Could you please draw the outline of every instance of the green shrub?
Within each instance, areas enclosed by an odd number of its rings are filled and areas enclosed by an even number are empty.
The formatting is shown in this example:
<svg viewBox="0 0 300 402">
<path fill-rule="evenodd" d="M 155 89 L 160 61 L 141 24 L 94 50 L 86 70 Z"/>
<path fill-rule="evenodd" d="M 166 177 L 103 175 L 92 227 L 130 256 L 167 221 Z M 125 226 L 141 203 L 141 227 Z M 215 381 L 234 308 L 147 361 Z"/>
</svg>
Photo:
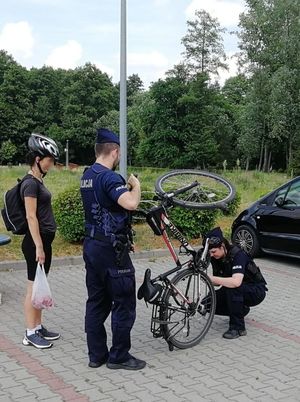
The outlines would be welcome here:
<svg viewBox="0 0 300 402">
<path fill-rule="evenodd" d="M 236 192 L 235 198 L 228 204 L 227 209 L 223 211 L 223 214 L 227 216 L 234 216 L 236 215 L 241 203 L 241 196 L 239 192 Z"/>
<path fill-rule="evenodd" d="M 216 220 L 218 214 L 218 210 L 205 210 L 185 209 L 177 207 L 170 210 L 170 218 L 173 223 L 186 237 L 191 238 L 198 238 L 204 234 L 208 231 L 213 227 Z"/>
<path fill-rule="evenodd" d="M 78 186 L 74 186 L 63 192 L 58 195 L 53 204 L 53 206 L 55 217 L 58 227 L 59 232 L 65 240 L 72 242 L 77 242 L 82 240 L 84 236 L 84 213 L 80 193 Z"/>
<path fill-rule="evenodd" d="M 10 139 L 8 140 L 3 142 L 0 149 L 0 162 L 8 165 L 12 163 L 17 152 L 17 148 L 16 145 L 13 144 Z"/>
</svg>

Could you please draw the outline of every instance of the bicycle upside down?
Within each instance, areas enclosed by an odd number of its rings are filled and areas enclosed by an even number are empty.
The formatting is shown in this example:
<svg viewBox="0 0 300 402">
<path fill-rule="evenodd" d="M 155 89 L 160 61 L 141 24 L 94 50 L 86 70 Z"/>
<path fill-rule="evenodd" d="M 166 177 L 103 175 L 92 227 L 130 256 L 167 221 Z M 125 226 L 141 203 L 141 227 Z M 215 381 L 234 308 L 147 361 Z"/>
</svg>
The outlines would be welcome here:
<svg viewBox="0 0 300 402">
<path fill-rule="evenodd" d="M 145 271 L 144 280 L 138 291 L 138 299 L 144 299 L 146 303 L 152 304 L 151 330 L 154 337 L 161 337 L 165 339 L 171 352 L 175 347 L 183 349 L 197 345 L 206 334 L 212 323 L 216 306 L 216 296 L 214 287 L 206 272 L 209 265 L 208 238 L 203 248 L 196 250 L 169 219 L 168 210 L 174 206 L 179 206 L 183 208 L 206 209 L 225 209 L 228 203 L 234 199 L 235 191 L 232 185 L 226 180 L 218 175 L 207 172 L 191 170 L 176 170 L 168 173 L 158 178 L 155 185 L 156 199 L 160 205 L 151 208 L 148 212 L 144 212 L 147 222 L 156 236 L 162 236 L 165 243 L 168 248 L 176 266 L 152 279 L 150 268 Z M 180 242 L 179 253 L 177 253 L 169 237 L 168 232 Z M 178 254 L 191 256 L 188 260 L 182 264 Z"/>
</svg>

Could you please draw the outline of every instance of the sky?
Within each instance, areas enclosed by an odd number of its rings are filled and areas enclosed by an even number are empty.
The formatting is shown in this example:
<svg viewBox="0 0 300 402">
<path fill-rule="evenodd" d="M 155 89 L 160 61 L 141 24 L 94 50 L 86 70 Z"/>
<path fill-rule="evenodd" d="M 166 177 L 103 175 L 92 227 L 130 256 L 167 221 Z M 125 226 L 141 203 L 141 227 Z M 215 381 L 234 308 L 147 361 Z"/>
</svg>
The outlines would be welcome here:
<svg viewBox="0 0 300 402">
<path fill-rule="evenodd" d="M 119 82 L 120 60 L 120 18 L 121 0 L 2 0 L 0 18 L 0 49 L 6 50 L 15 60 L 26 68 L 48 66 L 55 68 L 72 69 L 90 62 L 109 75 L 114 83 Z M 193 20 L 195 10 L 204 9 L 219 20 L 222 27 L 226 27 L 228 32 L 236 30 L 240 13 L 244 11 L 245 5 L 244 0 L 127 0 L 127 75 L 138 74 L 147 88 L 153 82 L 164 77 L 164 73 L 183 60 L 183 46 L 181 40 L 187 31 L 187 20 Z M 221 72 L 220 77 L 221 84 L 227 78 L 236 73 L 236 64 L 233 56 L 238 50 L 236 37 L 227 33 L 224 37 L 224 45 L 228 58 L 229 72 Z"/>
</svg>

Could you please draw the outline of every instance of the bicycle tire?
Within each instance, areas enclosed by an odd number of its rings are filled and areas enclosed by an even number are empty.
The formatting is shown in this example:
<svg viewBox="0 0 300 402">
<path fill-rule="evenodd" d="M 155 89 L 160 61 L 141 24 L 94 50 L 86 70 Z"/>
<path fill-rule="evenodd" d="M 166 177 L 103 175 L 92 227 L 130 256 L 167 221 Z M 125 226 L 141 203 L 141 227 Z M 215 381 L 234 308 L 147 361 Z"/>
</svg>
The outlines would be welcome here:
<svg viewBox="0 0 300 402">
<path fill-rule="evenodd" d="M 228 203 L 232 201 L 235 197 L 235 188 L 228 180 L 214 173 L 204 171 L 192 170 L 173 170 L 161 176 L 156 180 L 155 187 L 156 192 L 159 196 L 163 197 L 169 193 L 175 193 L 171 198 L 174 204 L 185 208 L 196 209 L 226 209 Z M 176 195 L 176 191 L 190 184 L 197 181 L 198 185 L 188 190 L 181 194 Z"/>
<path fill-rule="evenodd" d="M 216 296 L 214 288 L 208 276 L 203 272 L 196 272 L 190 269 L 186 269 L 177 274 L 171 282 L 178 289 L 187 297 L 194 302 L 197 308 L 191 309 L 176 292 L 172 287 L 167 289 L 164 294 L 162 300 L 164 308 L 161 311 L 161 320 L 165 323 L 161 327 L 163 335 L 167 342 L 180 349 L 184 349 L 192 347 L 198 344 L 204 337 L 208 331 L 212 323 L 216 307 Z M 196 301 L 193 296 L 194 290 L 190 287 L 195 285 L 195 280 L 200 280 L 200 301 L 198 293 Z M 191 331 L 191 325 L 197 324 L 195 330 Z"/>
</svg>

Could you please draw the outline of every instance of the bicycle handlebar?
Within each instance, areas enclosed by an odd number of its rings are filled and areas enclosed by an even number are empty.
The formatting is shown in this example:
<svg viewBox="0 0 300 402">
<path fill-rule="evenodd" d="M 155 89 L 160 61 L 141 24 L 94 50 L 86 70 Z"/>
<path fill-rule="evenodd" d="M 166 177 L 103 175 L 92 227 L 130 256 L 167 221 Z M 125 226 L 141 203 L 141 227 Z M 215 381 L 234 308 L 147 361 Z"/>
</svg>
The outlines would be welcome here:
<svg viewBox="0 0 300 402">
<path fill-rule="evenodd" d="M 198 181 L 194 181 L 193 183 L 187 186 L 183 187 L 182 188 L 170 193 L 166 193 L 161 197 L 169 199 L 177 195 L 181 194 L 195 187 L 199 184 Z"/>
</svg>

